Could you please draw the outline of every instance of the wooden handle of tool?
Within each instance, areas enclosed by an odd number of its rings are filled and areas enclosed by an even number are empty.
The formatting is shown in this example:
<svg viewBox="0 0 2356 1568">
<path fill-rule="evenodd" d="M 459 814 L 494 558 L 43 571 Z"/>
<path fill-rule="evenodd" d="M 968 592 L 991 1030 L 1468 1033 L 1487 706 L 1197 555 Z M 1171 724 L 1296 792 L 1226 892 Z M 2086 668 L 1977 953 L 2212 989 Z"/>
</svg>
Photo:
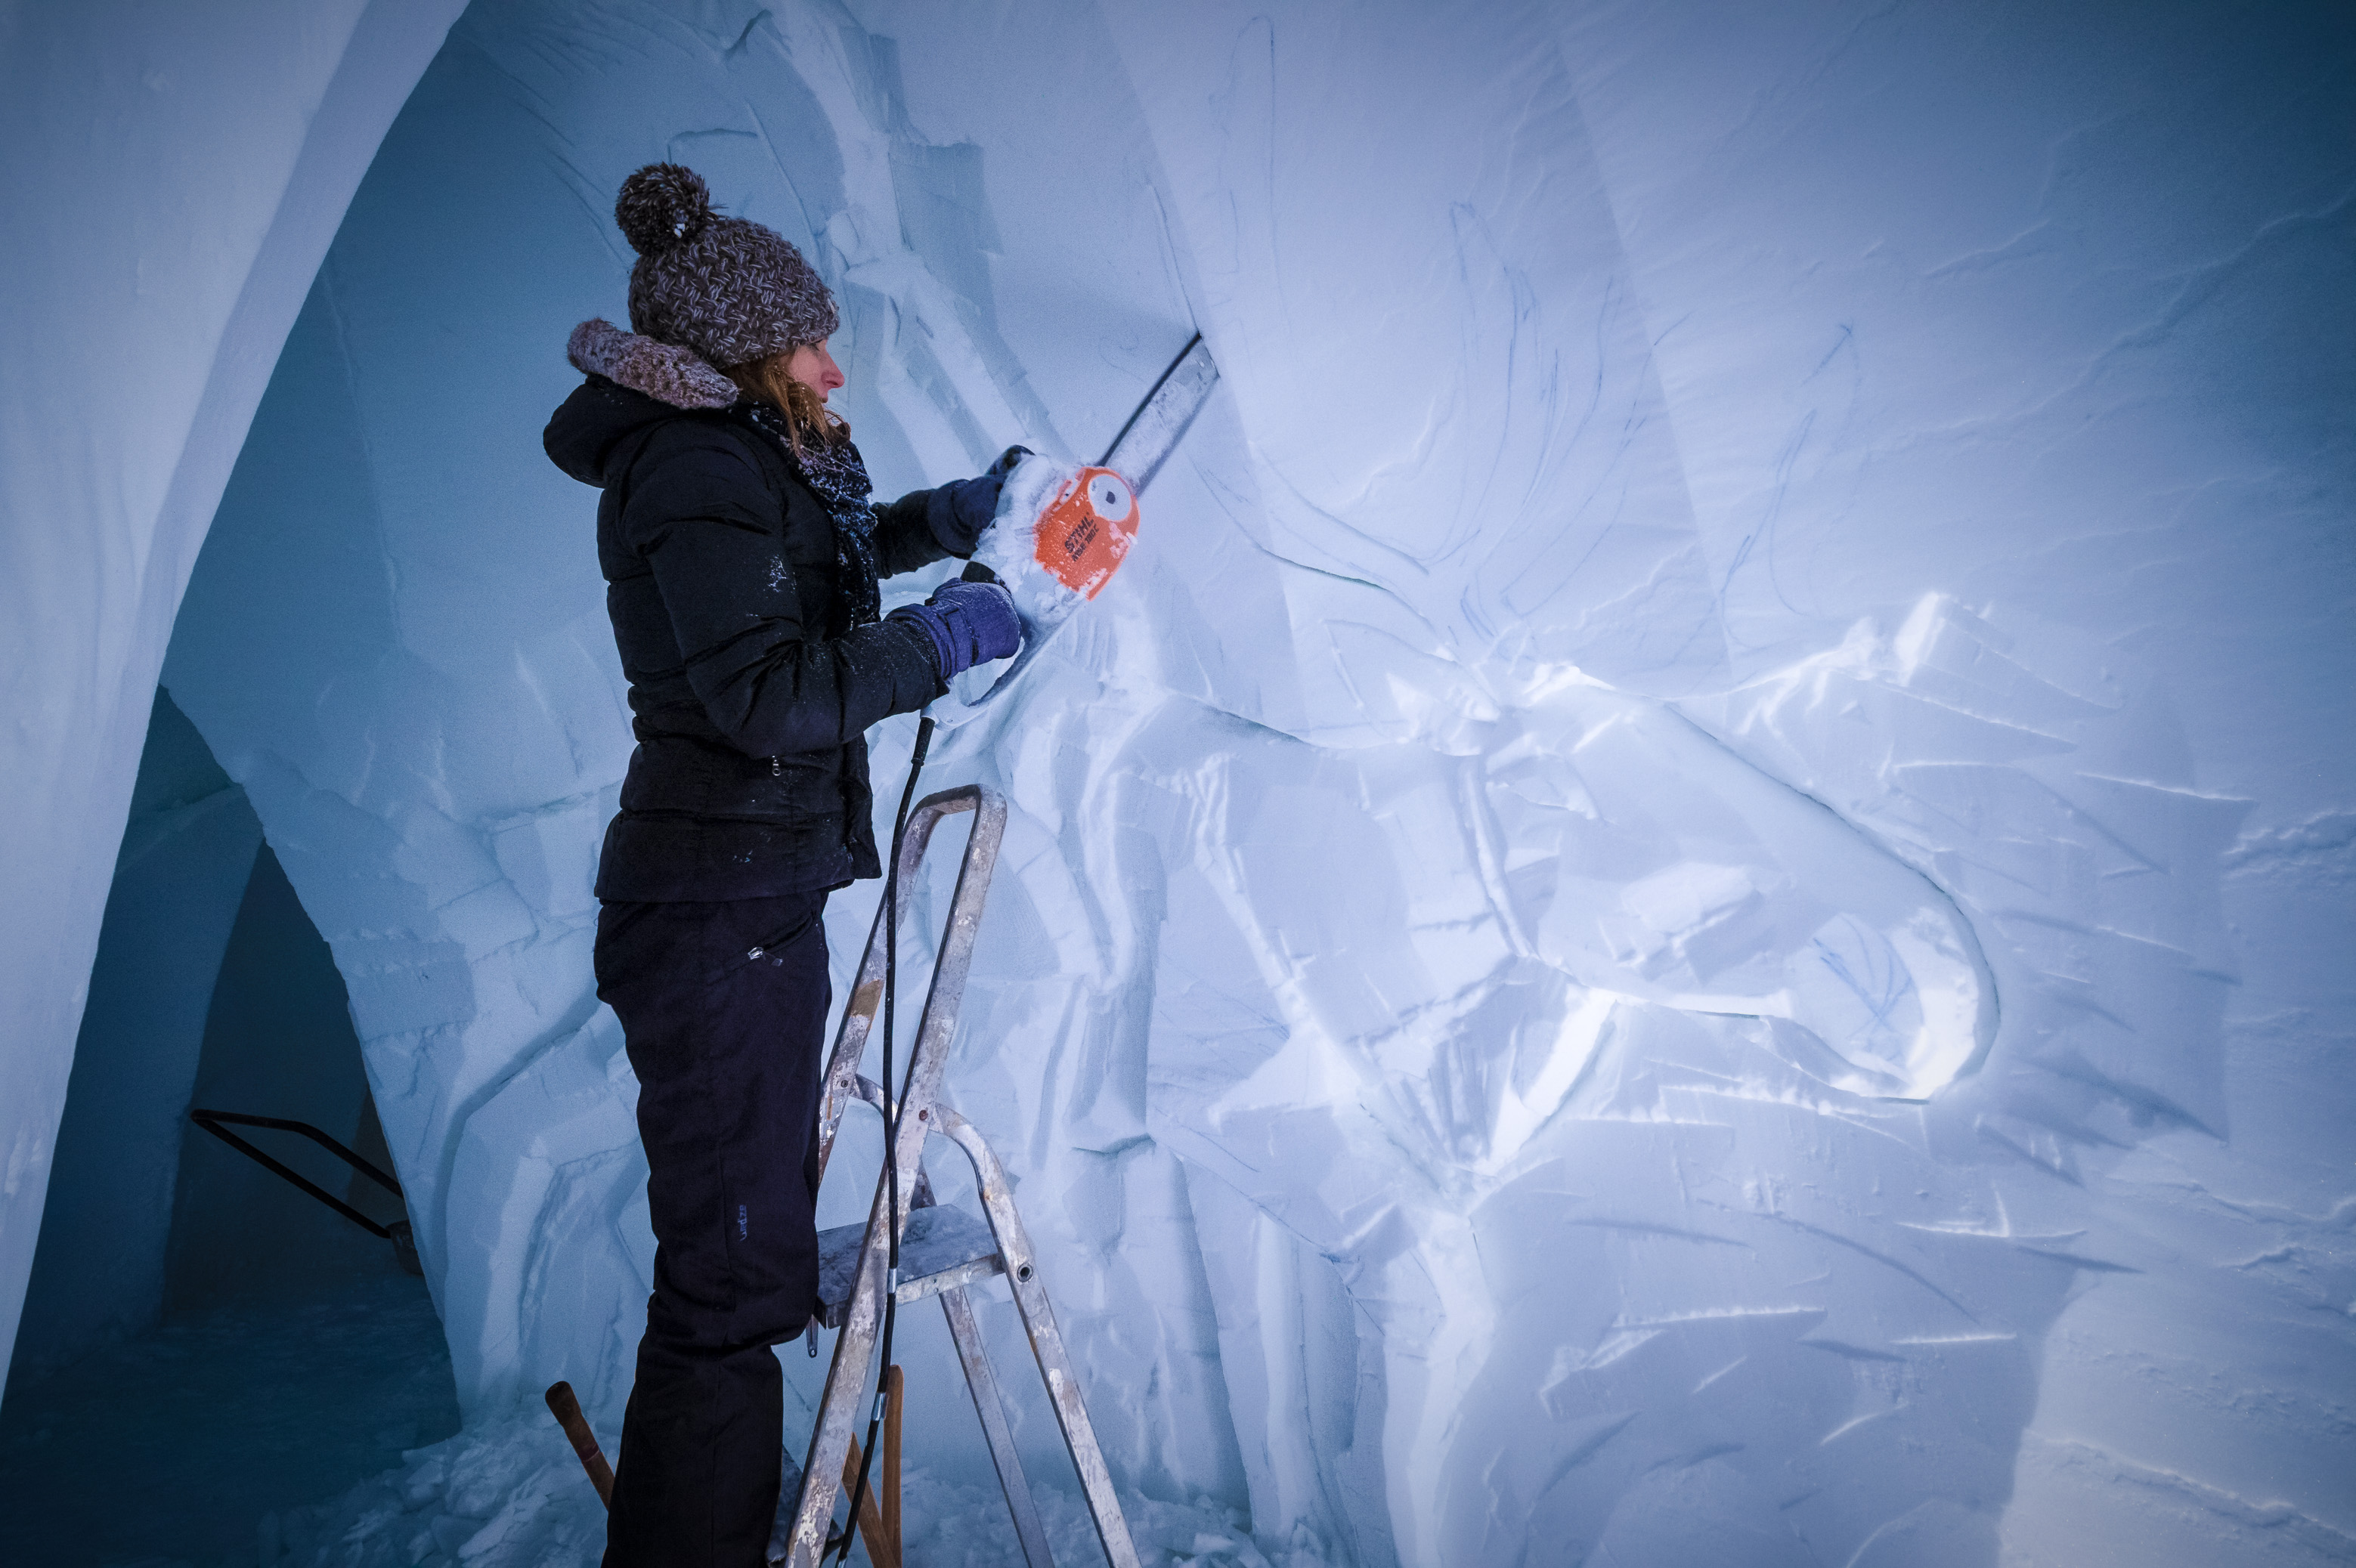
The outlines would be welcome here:
<svg viewBox="0 0 2356 1568">
<path fill-rule="evenodd" d="M 567 1436 L 602 1502 L 610 1509 L 614 1480 L 613 1473 L 568 1381 L 561 1381 L 551 1385 L 545 1392 L 545 1402 Z"/>
<path fill-rule="evenodd" d="M 862 1499 L 859 1520 L 860 1531 L 873 1568 L 900 1568 L 899 1557 L 893 1546 L 878 1507 L 874 1488 L 870 1486 Z M 856 1489 L 862 1456 L 862 1447 L 856 1435 L 850 1438 L 844 1464 L 842 1484 L 846 1496 Z"/>
</svg>

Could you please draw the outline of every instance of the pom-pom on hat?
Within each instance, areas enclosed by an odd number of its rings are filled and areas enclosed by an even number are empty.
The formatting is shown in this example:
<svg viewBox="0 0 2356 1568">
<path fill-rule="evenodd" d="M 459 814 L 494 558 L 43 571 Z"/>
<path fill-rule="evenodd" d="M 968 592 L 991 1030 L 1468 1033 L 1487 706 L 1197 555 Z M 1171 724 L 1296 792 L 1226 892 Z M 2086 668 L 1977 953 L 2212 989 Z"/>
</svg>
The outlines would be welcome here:
<svg viewBox="0 0 2356 1568">
<path fill-rule="evenodd" d="M 767 227 L 715 211 L 703 179 L 681 165 L 656 164 L 640 168 L 624 182 L 616 207 L 616 224 L 639 255 L 631 276 L 627 304 L 634 332 L 689 349 L 713 366 L 725 368 L 828 338 L 839 326 L 839 313 L 831 294 L 795 246 Z"/>
</svg>

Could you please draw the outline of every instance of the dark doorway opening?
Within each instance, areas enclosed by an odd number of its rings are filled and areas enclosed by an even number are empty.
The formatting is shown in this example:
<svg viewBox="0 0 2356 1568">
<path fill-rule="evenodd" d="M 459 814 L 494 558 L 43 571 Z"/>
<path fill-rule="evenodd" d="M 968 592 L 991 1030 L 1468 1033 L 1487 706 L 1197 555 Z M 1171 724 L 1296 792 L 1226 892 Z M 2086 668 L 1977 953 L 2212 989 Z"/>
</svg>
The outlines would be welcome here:
<svg viewBox="0 0 2356 1568">
<path fill-rule="evenodd" d="M 423 1279 L 403 1271 L 393 1246 L 187 1122 L 192 1104 L 309 1122 L 388 1171 L 394 1168 L 370 1097 L 340 975 L 243 796 L 167 695 L 159 690 L 91 981 L 20 1332 L 0 1406 L 0 1562 L 247 1563 L 267 1557 L 278 1512 L 327 1499 L 459 1427 L 449 1359 Z M 381 1225 L 403 1218 L 399 1200 L 304 1138 L 260 1129 L 251 1136 L 274 1157 Z"/>
</svg>

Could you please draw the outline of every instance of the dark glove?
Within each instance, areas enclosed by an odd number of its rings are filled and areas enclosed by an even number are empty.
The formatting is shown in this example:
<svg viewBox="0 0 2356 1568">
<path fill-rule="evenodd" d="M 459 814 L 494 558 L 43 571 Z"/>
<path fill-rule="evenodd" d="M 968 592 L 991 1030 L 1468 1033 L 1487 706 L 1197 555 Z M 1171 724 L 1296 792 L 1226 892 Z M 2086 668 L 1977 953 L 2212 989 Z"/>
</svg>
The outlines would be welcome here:
<svg viewBox="0 0 2356 1568">
<path fill-rule="evenodd" d="M 1022 645 L 1022 629 L 1010 592 L 998 583 L 953 581 L 938 586 L 925 605 L 902 607 L 887 617 L 922 629 L 934 647 L 940 681 L 944 684 L 969 667 L 1015 654 Z"/>
<path fill-rule="evenodd" d="M 1031 454 L 1028 448 L 1017 445 L 1009 447 L 983 475 L 971 479 L 956 482 L 943 487 L 948 493 L 950 507 L 962 538 L 977 539 L 992 522 L 1003 481 L 1022 456 Z"/>
</svg>

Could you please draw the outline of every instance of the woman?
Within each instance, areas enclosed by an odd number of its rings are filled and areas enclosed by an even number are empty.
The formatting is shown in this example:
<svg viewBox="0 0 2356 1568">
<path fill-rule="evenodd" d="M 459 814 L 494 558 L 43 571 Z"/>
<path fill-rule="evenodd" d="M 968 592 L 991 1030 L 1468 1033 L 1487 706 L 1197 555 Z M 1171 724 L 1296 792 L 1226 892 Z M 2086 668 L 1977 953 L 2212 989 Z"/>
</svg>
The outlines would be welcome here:
<svg viewBox="0 0 2356 1568">
<path fill-rule="evenodd" d="M 714 213 L 702 180 L 682 166 L 655 164 L 624 183 L 616 219 L 639 255 L 628 288 L 632 334 L 593 320 L 573 332 L 569 357 L 589 376 L 549 422 L 545 447 L 566 474 L 601 488 L 597 543 L 638 741 L 600 859 L 597 993 L 618 1015 L 637 1078 L 657 1255 L 654 1290 L 625 1420 L 609 1522 L 608 1567 L 761 1564 L 778 1492 L 783 1392 L 772 1348 L 801 1333 L 816 1305 L 815 1130 L 830 987 L 821 915 L 829 891 L 879 874 L 862 732 L 884 717 L 922 709 L 964 667 L 1016 652 L 1021 635 L 1010 597 L 996 583 L 946 582 L 926 603 L 878 618 L 878 578 L 972 551 L 1016 451 L 982 476 L 871 507 L 863 462 L 825 400 L 844 380 L 826 345 L 839 319 L 830 293 L 792 245 L 766 227 Z"/>
</svg>

